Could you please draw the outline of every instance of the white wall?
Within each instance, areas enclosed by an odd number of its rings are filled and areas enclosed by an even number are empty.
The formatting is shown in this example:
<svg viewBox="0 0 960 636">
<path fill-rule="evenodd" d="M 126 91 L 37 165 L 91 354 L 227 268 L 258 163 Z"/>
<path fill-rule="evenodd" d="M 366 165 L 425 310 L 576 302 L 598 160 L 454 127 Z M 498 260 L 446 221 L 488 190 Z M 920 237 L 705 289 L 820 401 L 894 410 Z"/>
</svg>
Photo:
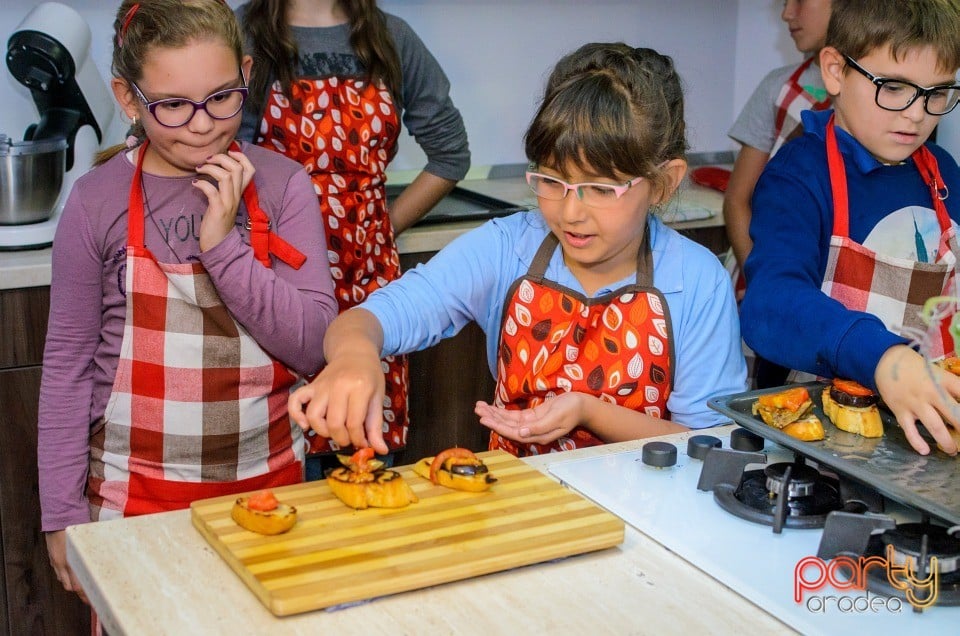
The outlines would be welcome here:
<svg viewBox="0 0 960 636">
<path fill-rule="evenodd" d="M 439 60 L 451 79 L 453 98 L 465 117 L 475 165 L 523 162 L 522 135 L 532 116 L 547 72 L 561 55 L 590 40 L 622 40 L 636 46 L 648 46 L 673 56 L 686 85 L 688 130 L 693 151 L 727 150 L 735 147 L 724 134 L 750 92 L 765 72 L 798 56 L 778 17 L 782 3 L 775 0 L 474 0 L 381 0 L 382 8 L 407 19 Z M 20 140 L 24 128 L 37 117 L 29 92 L 12 79 L 4 64 L 0 71 L 0 131 Z M 104 76 L 109 75 L 110 31 L 117 0 L 74 0 L 66 2 L 78 10 L 89 22 L 93 31 L 92 56 Z M 6 0 L 0 7 L 0 41 L 4 42 L 36 2 L 32 0 Z M 416 169 L 424 160 L 412 140 L 405 137 L 393 170 Z"/>
</svg>

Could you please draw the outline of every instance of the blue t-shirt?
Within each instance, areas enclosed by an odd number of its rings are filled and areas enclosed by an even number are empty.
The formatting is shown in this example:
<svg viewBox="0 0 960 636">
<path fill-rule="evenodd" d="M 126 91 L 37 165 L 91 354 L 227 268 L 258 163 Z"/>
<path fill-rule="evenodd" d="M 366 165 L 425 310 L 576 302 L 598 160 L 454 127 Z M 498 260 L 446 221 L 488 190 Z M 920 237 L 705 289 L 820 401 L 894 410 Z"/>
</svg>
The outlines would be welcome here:
<svg viewBox="0 0 960 636">
<path fill-rule="evenodd" d="M 496 356 L 506 295 L 512 283 L 527 273 L 534 255 L 549 230 L 538 210 L 493 220 L 457 238 L 426 263 L 406 272 L 400 279 L 373 293 L 361 306 L 375 314 L 384 329 L 383 356 L 421 350 L 455 334 L 471 321 L 477 322 L 487 335 L 486 347 L 490 372 L 496 377 Z M 714 254 L 651 217 L 649 224 L 654 266 L 654 284 L 666 298 L 672 323 L 675 354 L 674 386 L 667 405 L 674 421 L 695 429 L 726 423 L 724 417 L 705 406 L 710 397 L 744 391 L 746 370 L 740 345 L 737 312 L 729 277 Z M 544 276 L 549 279 L 584 294 L 583 288 L 565 264 L 559 247 L 554 253 Z M 596 297 L 635 281 L 633 274 L 611 286 L 596 291 Z"/>
<path fill-rule="evenodd" d="M 761 356 L 788 367 L 828 377 L 848 377 L 875 389 L 874 374 L 879 358 L 890 347 L 908 340 L 888 330 L 877 316 L 848 309 L 820 291 L 826 269 L 833 218 L 833 203 L 825 147 L 825 127 L 833 111 L 802 112 L 805 134 L 784 146 L 766 167 L 754 190 L 750 235 L 754 245 L 744 267 L 748 283 L 741 309 L 741 323 L 745 342 Z M 912 159 L 893 166 L 881 163 L 849 133 L 836 126 L 837 142 L 844 159 L 848 193 L 850 239 L 876 252 L 894 257 L 933 262 L 940 236 L 929 187 L 923 181 Z M 927 142 L 951 194 L 960 191 L 960 171 L 955 160 L 939 146 Z M 951 196 L 944 202 L 955 224 L 960 218 L 960 198 Z"/>
</svg>

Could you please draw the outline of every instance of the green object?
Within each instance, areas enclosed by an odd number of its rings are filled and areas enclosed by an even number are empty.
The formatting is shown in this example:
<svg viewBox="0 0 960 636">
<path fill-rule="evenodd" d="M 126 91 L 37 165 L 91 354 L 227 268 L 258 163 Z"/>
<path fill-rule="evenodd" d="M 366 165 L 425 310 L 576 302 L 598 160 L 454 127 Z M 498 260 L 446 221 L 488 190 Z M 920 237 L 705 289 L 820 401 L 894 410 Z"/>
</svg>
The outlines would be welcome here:
<svg viewBox="0 0 960 636">
<path fill-rule="evenodd" d="M 811 85 L 803 86 L 804 91 L 811 95 L 817 102 L 822 102 L 828 97 L 828 93 L 826 89 L 818 87 Z"/>
<path fill-rule="evenodd" d="M 921 311 L 921 317 L 925 324 L 931 327 L 937 318 L 935 314 L 939 306 L 943 303 L 950 303 L 955 304 L 960 302 L 960 298 L 949 296 L 937 296 L 929 298 L 925 303 Z M 950 320 L 948 331 L 953 341 L 954 346 L 954 350 L 960 354 L 960 312 L 954 312 Z"/>
</svg>

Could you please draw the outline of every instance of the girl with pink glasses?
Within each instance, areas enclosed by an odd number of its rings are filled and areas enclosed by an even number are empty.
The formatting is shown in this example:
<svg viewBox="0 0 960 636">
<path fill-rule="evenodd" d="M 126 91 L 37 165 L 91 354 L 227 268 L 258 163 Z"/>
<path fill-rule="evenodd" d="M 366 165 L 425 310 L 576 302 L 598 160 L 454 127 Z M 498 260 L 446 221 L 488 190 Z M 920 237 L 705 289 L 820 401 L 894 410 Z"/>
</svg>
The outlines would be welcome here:
<svg viewBox="0 0 960 636">
<path fill-rule="evenodd" d="M 385 390 L 379 361 L 382 356 L 426 348 L 475 320 L 486 331 L 489 369 L 498 382 L 490 403 L 476 403 L 479 421 L 491 430 L 490 446 L 522 456 L 646 437 L 723 423 L 723 418 L 706 407 L 710 397 L 744 390 L 745 364 L 740 351 L 738 317 L 729 279 L 715 255 L 665 226 L 653 212 L 675 192 L 686 170 L 682 86 L 670 58 L 649 49 L 598 43 L 584 46 L 560 60 L 550 76 L 542 103 L 525 137 L 529 185 L 538 197 L 539 209 L 492 221 L 457 239 L 426 264 L 411 271 L 334 320 L 323 342 L 328 366 L 312 383 L 292 393 L 290 415 L 301 425 L 342 445 L 368 446 L 385 453 L 380 406 Z"/>
</svg>

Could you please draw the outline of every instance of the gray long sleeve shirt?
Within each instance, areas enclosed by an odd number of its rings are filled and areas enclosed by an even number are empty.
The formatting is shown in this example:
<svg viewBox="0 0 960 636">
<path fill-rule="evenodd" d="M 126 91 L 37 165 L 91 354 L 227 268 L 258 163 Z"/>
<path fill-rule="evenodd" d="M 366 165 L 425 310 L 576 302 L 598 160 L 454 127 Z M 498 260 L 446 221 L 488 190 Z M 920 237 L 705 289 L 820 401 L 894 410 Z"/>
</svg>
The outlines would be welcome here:
<svg viewBox="0 0 960 636">
<path fill-rule="evenodd" d="M 450 83 L 438 62 L 408 24 L 396 16 L 385 14 L 388 28 L 400 57 L 402 75 L 401 120 L 426 155 L 428 161 L 424 170 L 436 176 L 457 181 L 465 176 L 470 164 L 470 156 L 466 131 L 462 117 L 450 98 Z M 336 76 L 343 77 L 363 77 L 366 71 L 349 44 L 349 24 L 330 27 L 292 27 L 292 33 L 298 45 L 297 76 L 310 78 Z M 239 138 L 254 142 L 262 111 L 249 108 L 244 113 Z M 235 10 L 242 24 L 246 4 Z"/>
</svg>

